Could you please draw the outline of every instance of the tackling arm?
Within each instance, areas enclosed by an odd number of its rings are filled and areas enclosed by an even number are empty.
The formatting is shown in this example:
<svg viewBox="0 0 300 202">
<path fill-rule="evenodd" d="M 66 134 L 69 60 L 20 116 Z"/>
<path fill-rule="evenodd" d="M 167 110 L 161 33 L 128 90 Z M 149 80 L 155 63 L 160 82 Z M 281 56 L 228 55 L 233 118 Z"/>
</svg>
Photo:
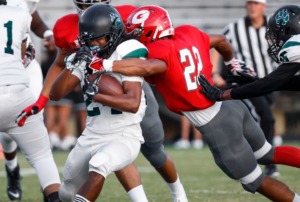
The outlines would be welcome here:
<svg viewBox="0 0 300 202">
<path fill-rule="evenodd" d="M 230 90 L 226 90 L 223 94 L 223 100 L 232 99 L 241 99 L 255 97 L 267 94 L 273 91 L 284 90 L 297 90 L 298 86 L 293 86 L 299 84 L 299 77 L 294 75 L 300 70 L 300 63 L 284 63 L 275 70 L 265 77 L 256 81 L 243 86 L 237 87 Z"/>
<path fill-rule="evenodd" d="M 118 73 L 129 76 L 140 76 L 145 77 L 166 72 L 167 68 L 167 64 L 163 61 L 158 59 L 149 59 L 145 60 L 133 58 L 129 58 L 131 59 L 125 59 L 113 62 L 112 71 L 116 73 Z"/>
</svg>

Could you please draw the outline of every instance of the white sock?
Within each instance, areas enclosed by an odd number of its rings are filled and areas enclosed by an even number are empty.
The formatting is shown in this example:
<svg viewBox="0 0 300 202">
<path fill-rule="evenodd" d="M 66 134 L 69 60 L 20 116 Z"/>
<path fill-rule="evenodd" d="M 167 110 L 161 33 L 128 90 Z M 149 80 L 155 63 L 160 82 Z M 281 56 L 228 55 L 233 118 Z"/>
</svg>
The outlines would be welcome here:
<svg viewBox="0 0 300 202">
<path fill-rule="evenodd" d="M 171 193 L 171 195 L 174 201 L 177 201 L 177 199 L 182 199 L 179 201 L 187 201 L 187 199 L 185 191 L 183 186 L 180 181 L 178 174 L 177 176 L 177 180 L 173 183 L 167 183 L 168 186 Z"/>
<path fill-rule="evenodd" d="M 13 171 L 17 166 L 18 162 L 17 159 L 17 155 L 14 159 L 10 160 L 5 160 L 5 163 L 8 168 L 9 171 Z"/>
<path fill-rule="evenodd" d="M 300 202 L 300 197 L 296 192 L 295 194 L 295 198 L 294 196 L 293 202 Z"/>
<path fill-rule="evenodd" d="M 82 196 L 77 194 L 76 194 L 75 199 L 74 197 L 74 202 L 91 202 Z"/>
<path fill-rule="evenodd" d="M 132 189 L 128 192 L 128 194 L 132 202 L 148 202 L 148 200 L 146 196 L 142 185 L 140 185 Z"/>
</svg>

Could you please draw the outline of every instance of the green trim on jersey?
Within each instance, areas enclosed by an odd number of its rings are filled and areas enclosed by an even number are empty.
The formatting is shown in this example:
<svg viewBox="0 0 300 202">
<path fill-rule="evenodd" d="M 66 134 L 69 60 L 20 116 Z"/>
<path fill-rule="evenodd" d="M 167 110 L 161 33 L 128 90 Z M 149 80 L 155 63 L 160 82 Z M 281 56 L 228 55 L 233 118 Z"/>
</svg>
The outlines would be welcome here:
<svg viewBox="0 0 300 202">
<path fill-rule="evenodd" d="M 144 48 L 140 48 L 135 50 L 131 52 L 130 52 L 123 57 L 122 59 L 133 58 L 146 58 L 148 55 L 148 50 Z"/>
<path fill-rule="evenodd" d="M 293 41 L 289 41 L 283 45 L 282 49 L 288 48 L 294 46 L 300 46 L 300 42 Z"/>
</svg>

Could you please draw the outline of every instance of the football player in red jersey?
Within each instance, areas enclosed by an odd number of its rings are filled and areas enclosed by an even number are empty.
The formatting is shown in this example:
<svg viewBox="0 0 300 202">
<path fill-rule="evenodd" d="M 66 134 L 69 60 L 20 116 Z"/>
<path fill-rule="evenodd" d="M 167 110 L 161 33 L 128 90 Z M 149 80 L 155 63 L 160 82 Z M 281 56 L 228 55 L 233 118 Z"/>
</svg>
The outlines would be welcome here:
<svg viewBox="0 0 300 202">
<path fill-rule="evenodd" d="M 228 41 L 222 35 L 208 35 L 195 27 L 187 25 L 183 25 L 173 29 L 172 23 L 166 10 L 156 6 L 144 6 L 134 11 L 128 18 L 127 27 L 128 32 L 135 32 L 142 43 L 146 44 L 149 52 L 148 60 L 129 59 L 110 61 L 104 59 L 101 61 L 102 67 L 97 70 L 103 72 L 110 71 L 127 75 L 133 75 L 144 76 L 146 80 L 156 85 L 158 90 L 164 98 L 169 109 L 174 112 L 185 115 L 203 135 L 212 153 L 216 163 L 229 178 L 239 180 L 245 190 L 252 193 L 258 192 L 273 201 L 300 201 L 299 195 L 292 191 L 283 183 L 275 179 L 265 176 L 258 164 L 272 163 L 300 167 L 300 150 L 294 147 L 284 146 L 272 147 L 266 140 L 262 131 L 241 101 L 236 101 L 217 102 L 209 100 L 200 92 L 201 88 L 197 83 L 197 75 L 202 74 L 212 83 L 211 75 L 212 67 L 210 60 L 210 48 L 214 48 L 223 56 L 225 61 L 231 61 L 233 57 L 233 51 Z"/>
<path fill-rule="evenodd" d="M 145 142 L 141 147 L 141 150 L 143 154 L 161 175 L 166 182 L 170 190 L 171 196 L 174 201 L 179 200 L 183 202 L 187 200 L 184 188 L 180 181 L 174 165 L 170 157 L 166 153 L 163 145 L 164 135 L 163 127 L 158 112 L 158 105 L 151 89 L 148 84 L 144 81 L 143 88 L 147 98 L 147 106 L 146 113 L 141 125 Z M 79 15 L 88 7 L 96 3 L 109 3 L 111 0 L 89 0 L 85 1 L 79 0 L 74 0 L 75 5 L 78 13 L 71 14 L 61 17 L 56 23 L 53 30 L 56 44 L 59 49 L 55 60 L 48 72 L 40 97 L 37 102 L 24 111 L 28 111 L 19 120 L 19 125 L 22 126 L 25 122 L 27 117 L 38 112 L 43 109 L 48 99 L 50 90 L 54 81 L 63 70 L 65 67 L 65 58 L 79 48 L 79 44 L 77 39 L 78 33 L 78 29 Z M 140 178 L 134 178 L 134 176 L 138 176 L 138 172 L 133 165 L 132 165 L 116 173 L 117 176 L 127 192 L 128 192 L 133 188 L 141 184 Z M 122 17 L 123 21 L 125 21 L 131 12 L 137 8 L 137 7 L 129 5 L 115 6 Z M 133 176 L 129 175 L 129 169 Z M 133 172 L 135 169 L 135 175 Z"/>
</svg>

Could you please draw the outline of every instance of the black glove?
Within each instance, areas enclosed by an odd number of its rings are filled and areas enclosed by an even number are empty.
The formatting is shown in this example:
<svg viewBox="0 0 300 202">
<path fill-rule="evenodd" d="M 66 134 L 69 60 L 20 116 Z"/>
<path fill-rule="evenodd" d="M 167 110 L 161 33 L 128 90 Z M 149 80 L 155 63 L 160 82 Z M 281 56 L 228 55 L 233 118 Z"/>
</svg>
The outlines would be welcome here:
<svg viewBox="0 0 300 202">
<path fill-rule="evenodd" d="M 93 101 L 94 96 L 98 93 L 98 83 L 101 78 L 101 74 L 99 74 L 96 78 L 92 80 L 89 77 L 91 76 L 87 75 L 85 77 L 85 83 L 83 87 L 83 91 L 89 101 Z"/>
<path fill-rule="evenodd" d="M 216 87 L 211 85 L 208 81 L 204 76 L 205 75 L 199 75 L 197 78 L 198 84 L 202 86 L 202 89 L 199 91 L 202 93 L 210 100 L 217 101 L 221 101 L 223 97 L 223 91 Z"/>
<path fill-rule="evenodd" d="M 80 48 L 76 53 L 72 62 L 71 61 L 72 65 L 77 65 L 85 61 L 87 63 L 85 64 L 90 64 L 92 60 L 93 56 L 89 47 L 85 45 L 81 47 Z"/>
<path fill-rule="evenodd" d="M 253 82 L 254 81 L 258 79 L 256 72 L 249 67 L 247 67 L 246 63 L 240 60 L 234 59 L 231 60 L 231 61 L 227 63 L 227 66 L 226 66 L 230 73 L 228 76 L 229 77 L 225 80 L 229 83 L 235 83 L 238 85 L 242 85 Z"/>
</svg>

